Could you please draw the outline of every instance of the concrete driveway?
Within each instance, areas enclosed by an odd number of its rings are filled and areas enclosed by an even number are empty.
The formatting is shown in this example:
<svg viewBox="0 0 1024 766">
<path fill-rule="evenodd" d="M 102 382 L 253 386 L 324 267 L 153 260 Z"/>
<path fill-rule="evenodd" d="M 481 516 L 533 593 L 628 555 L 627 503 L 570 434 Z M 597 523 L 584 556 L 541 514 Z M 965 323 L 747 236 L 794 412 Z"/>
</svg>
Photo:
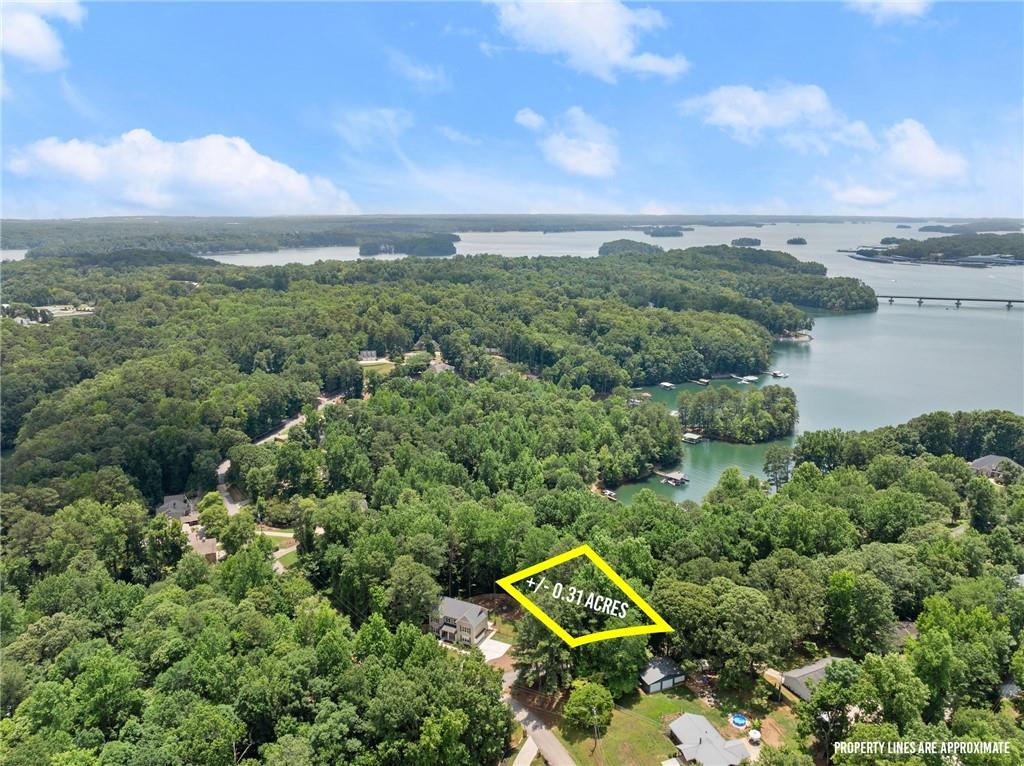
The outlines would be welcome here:
<svg viewBox="0 0 1024 766">
<path fill-rule="evenodd" d="M 486 661 L 491 661 L 499 658 L 505 655 L 512 646 L 507 643 L 499 641 L 493 638 L 488 638 L 479 643 L 479 649 L 483 652 Z"/>
</svg>

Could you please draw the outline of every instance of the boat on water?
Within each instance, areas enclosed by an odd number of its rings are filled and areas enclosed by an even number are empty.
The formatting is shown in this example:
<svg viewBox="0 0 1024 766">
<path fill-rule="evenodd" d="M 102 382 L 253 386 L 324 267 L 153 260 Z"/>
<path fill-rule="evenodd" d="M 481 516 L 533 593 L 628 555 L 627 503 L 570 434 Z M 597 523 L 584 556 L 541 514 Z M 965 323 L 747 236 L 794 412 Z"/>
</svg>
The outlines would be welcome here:
<svg viewBox="0 0 1024 766">
<path fill-rule="evenodd" d="M 802 331 L 791 333 L 785 333 L 776 337 L 776 340 L 782 342 L 807 342 L 813 340 L 813 336 L 806 332 Z"/>
<path fill-rule="evenodd" d="M 703 386 L 706 386 L 710 384 L 710 379 L 704 378 L 697 379 L 692 379 L 688 382 Z"/>
<path fill-rule="evenodd" d="M 672 382 L 662 381 L 658 385 L 661 389 L 668 390 L 673 390 L 677 387 Z"/>
<path fill-rule="evenodd" d="M 677 410 L 671 410 L 669 414 L 670 414 L 671 417 L 674 417 L 678 418 L 679 416 L 679 411 Z"/>
<path fill-rule="evenodd" d="M 603 497 L 604 497 L 610 500 L 616 500 L 617 496 L 616 492 L 608 489 L 604 489 L 601 493 Z"/>
<path fill-rule="evenodd" d="M 660 477 L 660 483 L 664 485 L 673 486 L 678 486 L 689 481 L 689 479 L 684 473 L 676 471 L 668 471 L 664 472 L 656 471 L 656 475 Z"/>
<path fill-rule="evenodd" d="M 773 378 L 788 378 L 789 374 L 779 370 L 772 370 L 770 374 L 771 374 Z"/>
</svg>

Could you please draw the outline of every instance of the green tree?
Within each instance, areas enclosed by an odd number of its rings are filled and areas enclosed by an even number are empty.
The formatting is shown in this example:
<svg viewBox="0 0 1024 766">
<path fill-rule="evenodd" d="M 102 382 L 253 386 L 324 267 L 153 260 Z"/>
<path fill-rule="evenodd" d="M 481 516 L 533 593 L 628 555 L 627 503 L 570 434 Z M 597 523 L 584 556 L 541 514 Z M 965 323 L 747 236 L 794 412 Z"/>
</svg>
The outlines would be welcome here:
<svg viewBox="0 0 1024 766">
<path fill-rule="evenodd" d="M 228 510 L 219 493 L 215 492 L 208 492 L 199 502 L 196 507 L 200 521 L 209 537 L 214 537 L 219 539 L 229 520 Z"/>
<path fill-rule="evenodd" d="M 418 625 L 426 623 L 433 608 L 437 603 L 441 590 L 430 568 L 413 560 L 412 556 L 402 555 L 396 559 L 390 570 L 387 588 L 386 598 L 393 623 L 408 622 L 414 625 Z"/>
<path fill-rule="evenodd" d="M 574 682 L 572 690 L 563 708 L 563 717 L 568 724 L 582 731 L 604 732 L 611 722 L 614 705 L 610 692 L 602 685 L 581 679 Z"/>
<path fill-rule="evenodd" d="M 763 470 L 772 486 L 778 491 L 790 478 L 793 457 L 793 451 L 790 447 L 780 444 L 773 444 L 767 448 L 764 459 Z"/>
<path fill-rule="evenodd" d="M 235 553 L 254 539 L 256 530 L 255 521 L 252 515 L 246 508 L 241 508 L 238 513 L 230 517 L 222 528 L 218 538 L 228 555 Z"/>
<path fill-rule="evenodd" d="M 831 753 L 833 743 L 844 740 L 849 730 L 850 724 L 849 714 L 852 707 L 859 702 L 856 687 L 861 671 L 853 660 L 837 659 L 827 667 L 824 679 L 813 687 L 810 700 L 799 704 L 797 708 L 800 735 L 806 737 L 813 736 L 823 753 Z"/>
<path fill-rule="evenodd" d="M 831 575 L 828 581 L 825 605 L 826 628 L 832 640 L 847 648 L 854 656 L 862 656 L 872 651 L 882 651 L 888 646 L 895 620 L 891 604 L 891 592 L 878 578 L 868 572 L 859 574 L 846 570 L 840 570 Z"/>
</svg>

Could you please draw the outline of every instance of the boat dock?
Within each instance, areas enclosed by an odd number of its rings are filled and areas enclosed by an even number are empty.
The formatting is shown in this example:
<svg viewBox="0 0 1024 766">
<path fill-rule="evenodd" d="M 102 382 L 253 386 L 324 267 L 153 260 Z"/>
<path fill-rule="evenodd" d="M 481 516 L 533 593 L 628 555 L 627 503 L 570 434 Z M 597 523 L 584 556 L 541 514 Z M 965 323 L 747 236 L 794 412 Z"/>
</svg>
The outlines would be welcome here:
<svg viewBox="0 0 1024 766">
<path fill-rule="evenodd" d="M 1014 303 L 1024 303 L 1024 299 L 1018 298 L 975 298 L 953 297 L 925 296 L 903 295 L 888 295 L 876 294 L 877 299 L 887 299 L 890 306 L 898 299 L 911 300 L 916 302 L 918 306 L 922 306 L 926 301 L 931 302 L 952 302 L 957 309 L 964 303 L 970 302 L 983 303 L 997 303 L 1004 304 L 1007 309 L 1012 309 Z"/>
<path fill-rule="evenodd" d="M 655 470 L 654 474 L 661 478 L 661 483 L 672 486 L 676 486 L 689 481 L 688 477 L 683 473 L 678 471 L 661 471 Z"/>
</svg>

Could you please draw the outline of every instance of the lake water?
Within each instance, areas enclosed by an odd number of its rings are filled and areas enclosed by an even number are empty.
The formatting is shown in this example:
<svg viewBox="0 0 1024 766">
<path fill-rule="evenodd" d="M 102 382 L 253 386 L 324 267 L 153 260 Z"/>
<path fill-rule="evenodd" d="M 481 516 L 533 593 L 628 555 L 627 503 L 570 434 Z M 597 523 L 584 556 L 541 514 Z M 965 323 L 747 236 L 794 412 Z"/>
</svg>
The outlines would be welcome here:
<svg viewBox="0 0 1024 766">
<path fill-rule="evenodd" d="M 13 250 L 5 249 L 0 251 L 0 262 L 7 261 L 16 261 L 24 259 L 24 258 L 28 250 Z"/>
<path fill-rule="evenodd" d="M 328 247 L 298 248 L 281 249 L 276 251 L 214 254 L 202 256 L 222 263 L 240 266 L 257 266 L 280 265 L 295 263 L 308 265 L 324 260 L 356 261 L 361 259 L 357 246 L 332 246 Z M 391 260 L 406 257 L 400 254 L 371 256 L 379 260 Z"/>
</svg>

